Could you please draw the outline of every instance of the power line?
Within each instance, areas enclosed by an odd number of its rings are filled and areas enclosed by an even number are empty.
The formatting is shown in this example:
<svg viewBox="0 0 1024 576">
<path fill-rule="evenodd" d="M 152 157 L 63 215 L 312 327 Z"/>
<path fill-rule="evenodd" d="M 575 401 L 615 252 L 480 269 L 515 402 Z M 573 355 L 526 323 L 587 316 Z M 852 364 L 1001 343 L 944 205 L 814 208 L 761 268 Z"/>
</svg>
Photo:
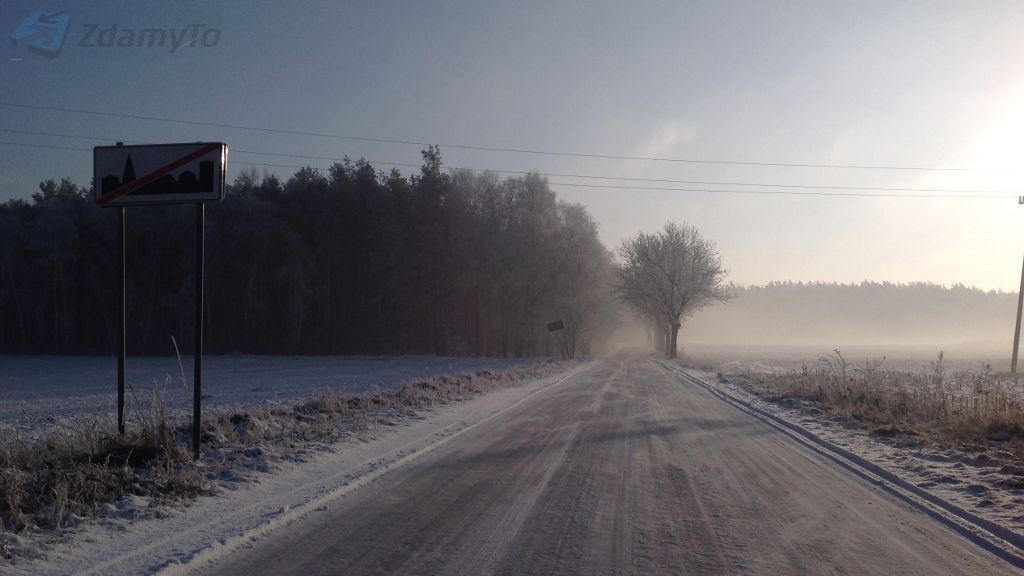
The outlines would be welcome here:
<svg viewBox="0 0 1024 576">
<path fill-rule="evenodd" d="M 91 151 L 90 149 L 73 147 L 60 146 L 44 144 L 37 144 L 1 141 L 0 144 L 5 145 L 20 146 L 25 147 L 54 149 L 72 151 Z"/>
<path fill-rule="evenodd" d="M 635 177 L 622 177 L 584 174 L 475 168 L 465 167 L 448 167 L 449 170 L 464 170 L 481 173 L 488 172 L 503 174 L 528 175 L 534 173 L 549 177 L 560 177 L 618 181 L 629 181 L 700 185 L 769 187 L 776 188 L 819 190 L 823 189 L 830 190 L 940 193 L 986 194 L 1001 194 L 1018 195 L 1024 192 L 997 190 L 921 188 L 830 185 L 809 185 L 774 183 L 688 180 Z M 315 160 L 339 161 L 334 157 L 314 156 L 233 149 L 233 151 L 259 155 L 276 156 Z M 420 164 L 387 162 L 369 162 L 384 165 L 406 167 L 419 167 Z M 589 186 L 586 184 L 576 184 L 580 186 Z M 658 189 L 656 188 L 637 188 L 641 189 Z M 608 187 L 623 187 L 609 185 Z"/>
<path fill-rule="evenodd" d="M 0 132 L 5 132 L 18 134 L 44 136 L 83 140 L 94 142 L 98 141 L 121 142 L 139 144 L 147 144 L 150 142 L 135 140 L 129 140 L 121 138 L 115 138 L 96 136 L 90 136 L 78 134 L 73 134 L 17 129 L 8 128 L 0 128 Z"/>
<path fill-rule="evenodd" d="M 987 199 L 996 198 L 1003 199 L 1016 197 L 1014 194 L 966 194 L 950 193 L 946 194 L 924 193 L 917 194 L 907 193 L 881 193 L 873 194 L 862 192 L 827 192 L 783 190 L 734 190 L 666 187 L 623 186 L 558 182 L 548 182 L 553 186 L 563 186 L 593 188 L 602 188 L 628 190 L 698 192 L 732 194 L 785 195 L 834 196 L 865 197 L 909 198 L 964 198 Z"/>
<path fill-rule="evenodd" d="M 91 148 L 72 147 L 44 144 L 39 144 L 5 141 L 0 141 L 0 145 L 61 150 L 65 151 L 86 152 L 92 152 Z M 285 168 L 300 169 L 306 167 L 298 165 L 290 165 L 266 163 L 256 163 L 240 161 L 232 161 L 232 163 L 251 166 Z M 315 167 L 319 170 L 326 170 L 325 168 Z"/>
<path fill-rule="evenodd" d="M 969 194 L 952 192 L 948 193 L 884 193 L 872 194 L 864 192 L 836 192 L 780 190 L 735 190 L 692 188 L 632 186 L 626 185 L 607 185 L 548 181 L 549 186 L 560 186 L 605 189 L 659 191 L 688 192 L 719 194 L 789 195 L 800 196 L 874 197 L 899 198 L 926 198 L 1003 199 L 1017 197 L 1016 193 L 988 194 Z M 90 152 L 92 149 L 51 145 L 0 141 L 0 145 L 5 145 L 73 151 Z M 300 169 L 306 166 L 235 161 L 235 163 L 250 166 Z M 378 165 L 390 165 L 409 166 L 409 164 L 391 164 L 382 162 Z M 321 171 L 327 171 L 322 167 L 311 167 Z M 448 170 L 458 170 L 456 167 Z"/>
<path fill-rule="evenodd" d="M 832 185 L 811 185 L 753 182 L 711 181 L 647 178 L 641 177 L 620 177 L 600 175 L 512 170 L 488 169 L 464 167 L 448 167 L 449 170 L 464 170 L 482 173 L 491 172 L 503 174 L 525 175 L 535 173 L 549 177 L 591 179 L 609 181 L 628 181 L 709 186 L 744 186 L 788 189 L 899 192 L 976 195 L 1020 195 L 1024 192 L 1003 190 L 893 187 Z M 321 156 L 247 150 L 232 148 L 231 152 L 257 155 L 328 161 L 336 162 L 342 159 L 335 156 Z M 78 139 L 93 141 L 100 140 L 115 141 L 113 138 L 0 128 L 0 132 L 48 136 Z M 703 191 L 698 189 L 656 188 L 639 188 L 624 186 L 594 186 L 593 187 L 663 190 Z M 420 164 L 392 162 L 369 162 L 378 165 L 419 168 Z M 300 168 L 303 166 L 259 163 L 242 163 L 260 166 L 291 168 Z M 123 141 L 144 144 L 148 142 L 129 140 Z M 587 186 L 583 184 L 561 183 L 564 185 Z"/>
<path fill-rule="evenodd" d="M 0 102 L 0 106 L 56 112 L 70 113 L 208 127 L 214 127 L 288 135 L 307 136 L 335 139 L 419 146 L 423 147 L 434 145 L 446 148 L 492 152 L 618 160 L 650 161 L 713 165 L 729 165 L 829 169 L 960 172 L 1016 172 L 1011 168 L 976 168 L 879 165 L 761 162 L 636 156 L 497 147 L 490 146 L 431 143 L 412 140 L 391 139 L 273 128 L 235 124 L 177 119 L 161 117 L 19 103 Z"/>
</svg>

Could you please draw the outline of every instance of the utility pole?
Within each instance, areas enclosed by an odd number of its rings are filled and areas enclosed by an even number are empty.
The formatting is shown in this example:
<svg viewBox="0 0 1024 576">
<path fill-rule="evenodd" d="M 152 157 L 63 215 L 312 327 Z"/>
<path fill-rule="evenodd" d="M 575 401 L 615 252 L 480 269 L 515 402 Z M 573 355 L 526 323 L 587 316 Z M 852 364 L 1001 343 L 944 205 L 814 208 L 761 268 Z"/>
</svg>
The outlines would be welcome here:
<svg viewBox="0 0 1024 576">
<path fill-rule="evenodd" d="M 1024 264 L 1022 264 L 1021 284 L 1018 293 L 1018 301 L 1016 321 L 1015 331 L 1011 364 L 1011 374 L 1016 374 L 1022 318 L 1022 308 L 1024 308 Z M 1018 196 L 1018 205 L 1024 205 L 1024 196 Z"/>
<path fill-rule="evenodd" d="M 1022 319 L 1022 307 L 1024 307 L 1024 263 L 1022 263 L 1022 267 L 1021 282 L 1018 294 L 1018 301 L 1016 323 L 1011 366 L 1011 373 L 1015 374 L 1017 369 L 1018 359 L 1018 353 Z"/>
</svg>

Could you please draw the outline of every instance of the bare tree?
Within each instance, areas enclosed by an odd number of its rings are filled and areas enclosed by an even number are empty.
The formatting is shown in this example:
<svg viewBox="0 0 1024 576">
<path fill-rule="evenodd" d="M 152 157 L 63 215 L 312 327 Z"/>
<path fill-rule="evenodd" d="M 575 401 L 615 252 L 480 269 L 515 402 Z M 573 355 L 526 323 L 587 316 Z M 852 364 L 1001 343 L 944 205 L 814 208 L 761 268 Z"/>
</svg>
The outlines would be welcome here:
<svg viewBox="0 0 1024 576">
<path fill-rule="evenodd" d="M 695 227 L 668 222 L 662 230 L 655 233 L 640 233 L 622 241 L 617 251 L 621 261 L 617 274 L 615 290 L 619 298 L 651 323 L 664 334 L 665 353 L 670 358 L 676 358 L 678 346 L 678 334 L 682 321 L 690 314 L 713 303 L 727 301 L 731 297 L 723 282 L 728 271 L 723 267 L 715 243 L 703 238 Z"/>
</svg>

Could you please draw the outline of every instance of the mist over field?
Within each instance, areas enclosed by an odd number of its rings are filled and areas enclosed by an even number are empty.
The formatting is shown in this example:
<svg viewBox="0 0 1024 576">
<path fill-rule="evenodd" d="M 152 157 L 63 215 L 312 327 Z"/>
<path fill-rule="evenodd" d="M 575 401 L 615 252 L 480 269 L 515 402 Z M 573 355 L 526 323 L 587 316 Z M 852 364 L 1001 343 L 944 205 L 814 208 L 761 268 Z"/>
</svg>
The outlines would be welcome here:
<svg viewBox="0 0 1024 576">
<path fill-rule="evenodd" d="M 832 348 L 838 346 L 909 347 L 950 347 L 1008 352 L 1012 343 L 1017 294 L 957 285 L 949 287 L 924 282 L 905 284 L 866 281 L 859 284 L 776 282 L 758 286 L 733 287 L 735 298 L 731 303 L 706 308 L 695 313 L 683 326 L 685 342 L 724 345 L 763 345 Z"/>
</svg>

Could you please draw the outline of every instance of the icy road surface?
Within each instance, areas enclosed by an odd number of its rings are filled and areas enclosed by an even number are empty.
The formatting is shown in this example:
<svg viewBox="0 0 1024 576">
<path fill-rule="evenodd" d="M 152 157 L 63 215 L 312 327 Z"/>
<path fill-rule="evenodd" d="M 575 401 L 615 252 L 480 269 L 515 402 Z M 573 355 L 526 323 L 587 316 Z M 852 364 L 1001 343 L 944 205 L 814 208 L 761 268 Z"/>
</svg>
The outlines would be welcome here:
<svg viewBox="0 0 1024 576">
<path fill-rule="evenodd" d="M 204 568 L 210 574 L 266 575 L 309 574 L 645 574 L 1016 574 L 1012 567 L 919 511 L 692 383 L 686 383 L 650 360 L 608 360 L 523 400 L 433 450 L 385 472 L 371 482 L 228 554 L 212 554 Z"/>
</svg>

